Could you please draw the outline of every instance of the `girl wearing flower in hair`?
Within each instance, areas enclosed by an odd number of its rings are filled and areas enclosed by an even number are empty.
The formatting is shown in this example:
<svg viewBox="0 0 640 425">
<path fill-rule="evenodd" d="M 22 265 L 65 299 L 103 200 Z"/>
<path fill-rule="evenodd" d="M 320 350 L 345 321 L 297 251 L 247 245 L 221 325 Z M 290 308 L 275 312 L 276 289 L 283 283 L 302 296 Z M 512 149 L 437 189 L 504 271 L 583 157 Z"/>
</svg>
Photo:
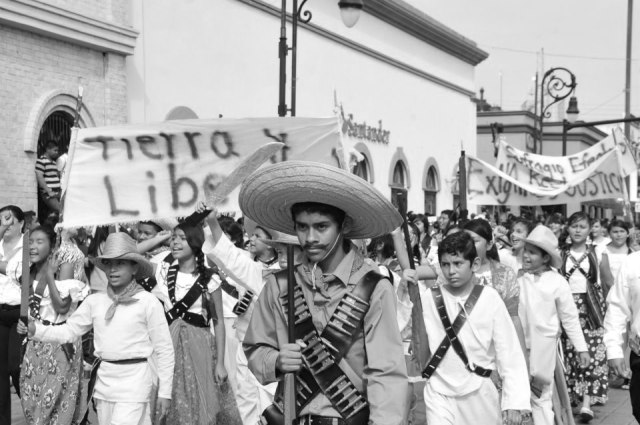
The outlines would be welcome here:
<svg viewBox="0 0 640 425">
<path fill-rule="evenodd" d="M 175 351 L 175 363 L 172 400 L 167 417 L 167 424 L 221 425 L 241 423 L 234 396 L 227 379 L 227 372 L 224 366 L 225 334 L 220 286 L 220 280 L 216 278 L 212 270 L 206 267 L 202 248 L 205 233 L 199 224 L 186 221 L 174 228 L 170 242 L 170 253 L 155 258 L 157 263 L 155 277 L 158 285 L 151 291 L 163 302 Z M 209 322 L 213 322 L 215 337 L 210 333 Z"/>
<path fill-rule="evenodd" d="M 524 330 L 527 362 L 529 366 L 532 393 L 531 402 L 534 425 L 554 425 L 554 413 L 552 409 L 552 398 L 554 390 L 554 376 L 557 341 L 561 323 L 578 355 L 579 366 L 583 369 L 588 367 L 590 358 L 571 292 L 563 277 L 551 267 L 559 267 L 562 261 L 557 250 L 558 242 L 552 230 L 542 225 L 535 228 L 524 241 L 523 272 L 516 280 L 520 288 L 519 314 Z"/>
<path fill-rule="evenodd" d="M 22 405 L 28 424 L 76 424 L 81 421 L 86 410 L 86 394 L 82 386 L 82 358 L 81 341 L 78 339 L 71 343 L 63 344 L 31 340 L 27 342 L 20 380 Z M 56 236 L 53 230 L 47 227 L 37 227 L 30 232 L 29 249 L 31 265 L 30 275 L 32 286 L 29 314 L 31 318 L 45 325 L 52 326 L 63 324 L 75 309 L 78 303 L 85 295 L 85 284 L 81 281 L 73 279 L 55 280 L 58 265 L 52 254 Z M 22 327 L 21 331 L 26 333 L 26 329 Z"/>
<path fill-rule="evenodd" d="M 587 246 L 587 240 L 591 227 L 591 221 L 588 215 L 582 212 L 577 212 L 569 217 L 567 229 L 559 241 L 565 241 L 567 233 L 571 241 L 562 249 L 562 262 L 560 271 L 567 281 L 573 294 L 573 298 L 579 313 L 580 322 L 591 356 L 591 362 L 588 369 L 584 370 L 579 367 L 578 354 L 572 342 L 568 338 L 563 338 L 567 383 L 571 400 L 575 403 L 582 402 L 580 413 L 583 421 L 589 422 L 594 416 L 591 406 L 595 403 L 606 403 L 608 387 L 608 367 L 606 361 L 606 349 L 603 342 L 604 300 L 603 291 L 598 279 L 598 262 L 594 251 Z"/>
</svg>

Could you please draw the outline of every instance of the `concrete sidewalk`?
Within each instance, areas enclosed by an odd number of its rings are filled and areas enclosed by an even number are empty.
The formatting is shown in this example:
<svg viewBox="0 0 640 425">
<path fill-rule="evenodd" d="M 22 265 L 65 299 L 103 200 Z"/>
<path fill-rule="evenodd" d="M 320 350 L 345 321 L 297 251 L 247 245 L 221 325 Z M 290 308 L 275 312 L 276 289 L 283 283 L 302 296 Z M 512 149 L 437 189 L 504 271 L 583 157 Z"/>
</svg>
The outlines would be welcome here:
<svg viewBox="0 0 640 425">
<path fill-rule="evenodd" d="M 614 389 L 609 390 L 609 400 L 606 406 L 594 406 L 593 410 L 597 417 L 589 424 L 594 425 L 636 425 L 638 424 L 632 416 L 628 390 Z M 23 416 L 20 402 L 17 396 L 13 393 L 12 400 L 12 425 L 26 425 L 26 421 Z M 580 421 L 576 419 L 576 424 L 580 424 Z M 92 420 L 93 425 L 97 423 L 95 420 Z"/>
</svg>

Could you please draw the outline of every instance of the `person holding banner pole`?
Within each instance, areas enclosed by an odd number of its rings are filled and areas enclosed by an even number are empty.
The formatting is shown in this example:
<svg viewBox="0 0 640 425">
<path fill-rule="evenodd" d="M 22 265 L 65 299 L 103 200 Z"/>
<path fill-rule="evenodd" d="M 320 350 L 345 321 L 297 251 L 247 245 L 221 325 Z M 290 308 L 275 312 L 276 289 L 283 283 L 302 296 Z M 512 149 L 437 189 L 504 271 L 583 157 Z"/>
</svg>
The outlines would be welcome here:
<svg viewBox="0 0 640 425">
<path fill-rule="evenodd" d="M 29 424 L 49 423 L 70 424 L 79 423 L 84 416 L 87 406 L 86 388 L 83 384 L 81 337 L 72 342 L 64 344 L 29 340 L 26 345 L 20 382 L 22 408 Z M 56 233 L 50 227 L 37 227 L 30 232 L 29 248 L 31 265 L 30 279 L 32 291 L 29 314 L 30 319 L 34 319 L 45 325 L 54 326 L 63 324 L 88 292 L 85 283 L 75 278 L 57 280 L 55 274 L 59 272 L 59 261 L 66 261 L 62 252 L 53 253 L 56 241 Z M 28 330 L 21 322 L 17 331 L 24 334 Z"/>
<path fill-rule="evenodd" d="M 19 382 L 21 357 L 20 356 L 22 341 L 23 337 L 17 333 L 17 326 L 20 315 L 21 293 L 20 277 L 22 273 L 23 232 L 25 216 L 21 209 L 13 205 L 8 205 L 0 208 L 0 425 L 11 425 L 11 400 L 10 385 L 13 384 L 17 394 L 20 395 Z"/>
<path fill-rule="evenodd" d="M 272 403 L 275 390 L 275 385 L 262 385 L 250 371 L 247 364 L 247 359 L 242 348 L 242 343 L 245 337 L 255 303 L 255 299 L 261 292 L 266 282 L 265 278 L 271 269 L 279 270 L 279 264 L 280 258 L 266 241 L 277 235 L 270 229 L 255 225 L 250 220 L 245 218 L 245 227 L 251 235 L 252 258 L 243 250 L 235 246 L 224 233 L 217 218 L 217 212 L 214 206 L 209 213 L 207 220 L 209 231 L 205 233 L 205 242 L 203 246 L 203 251 L 207 258 L 215 263 L 231 280 L 238 285 L 228 289 L 230 293 L 234 288 L 238 295 L 238 299 L 234 310 L 238 316 L 235 322 L 235 337 L 239 342 L 236 352 L 229 354 L 235 357 L 236 370 L 231 372 L 236 374 L 237 384 L 235 389 L 238 406 L 243 423 L 248 424 L 257 424 L 264 410 Z M 200 206 L 198 212 L 204 211 L 204 207 Z"/>
</svg>

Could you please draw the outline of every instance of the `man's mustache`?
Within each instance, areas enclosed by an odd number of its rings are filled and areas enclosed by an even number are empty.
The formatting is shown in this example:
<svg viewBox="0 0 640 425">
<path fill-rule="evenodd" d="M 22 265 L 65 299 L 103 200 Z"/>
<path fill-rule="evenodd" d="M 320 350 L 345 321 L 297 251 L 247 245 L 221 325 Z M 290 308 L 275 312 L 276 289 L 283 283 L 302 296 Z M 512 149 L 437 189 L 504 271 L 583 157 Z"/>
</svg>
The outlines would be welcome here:
<svg viewBox="0 0 640 425">
<path fill-rule="evenodd" d="M 314 249 L 324 249 L 325 247 L 324 245 L 314 244 L 305 244 L 302 246 L 303 250 Z"/>
</svg>

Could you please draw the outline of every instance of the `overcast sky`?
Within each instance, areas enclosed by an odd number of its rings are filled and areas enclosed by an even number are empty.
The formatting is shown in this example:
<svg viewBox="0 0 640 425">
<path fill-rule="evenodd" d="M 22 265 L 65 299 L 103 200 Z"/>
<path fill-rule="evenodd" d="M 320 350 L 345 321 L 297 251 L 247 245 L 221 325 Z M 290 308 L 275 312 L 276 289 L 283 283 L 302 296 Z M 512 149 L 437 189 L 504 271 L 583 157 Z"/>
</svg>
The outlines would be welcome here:
<svg viewBox="0 0 640 425">
<path fill-rule="evenodd" d="M 624 113 L 625 59 L 626 46 L 627 0 L 541 0 L 531 1 L 509 0 L 405 0 L 459 33 L 477 43 L 479 47 L 489 53 L 489 58 L 476 67 L 476 89 L 485 88 L 485 96 L 491 104 L 501 104 L 504 110 L 521 109 L 523 102 L 533 95 L 532 78 L 538 69 L 541 77 L 545 70 L 558 66 L 566 67 L 575 74 L 578 82 L 577 93 L 581 114 L 579 119 L 587 121 L 622 118 Z M 632 60 L 631 113 L 640 116 L 640 3 L 636 3 L 633 12 L 634 22 Z M 502 73 L 502 95 L 499 87 Z M 544 49 L 544 57 L 539 53 Z"/>
</svg>

